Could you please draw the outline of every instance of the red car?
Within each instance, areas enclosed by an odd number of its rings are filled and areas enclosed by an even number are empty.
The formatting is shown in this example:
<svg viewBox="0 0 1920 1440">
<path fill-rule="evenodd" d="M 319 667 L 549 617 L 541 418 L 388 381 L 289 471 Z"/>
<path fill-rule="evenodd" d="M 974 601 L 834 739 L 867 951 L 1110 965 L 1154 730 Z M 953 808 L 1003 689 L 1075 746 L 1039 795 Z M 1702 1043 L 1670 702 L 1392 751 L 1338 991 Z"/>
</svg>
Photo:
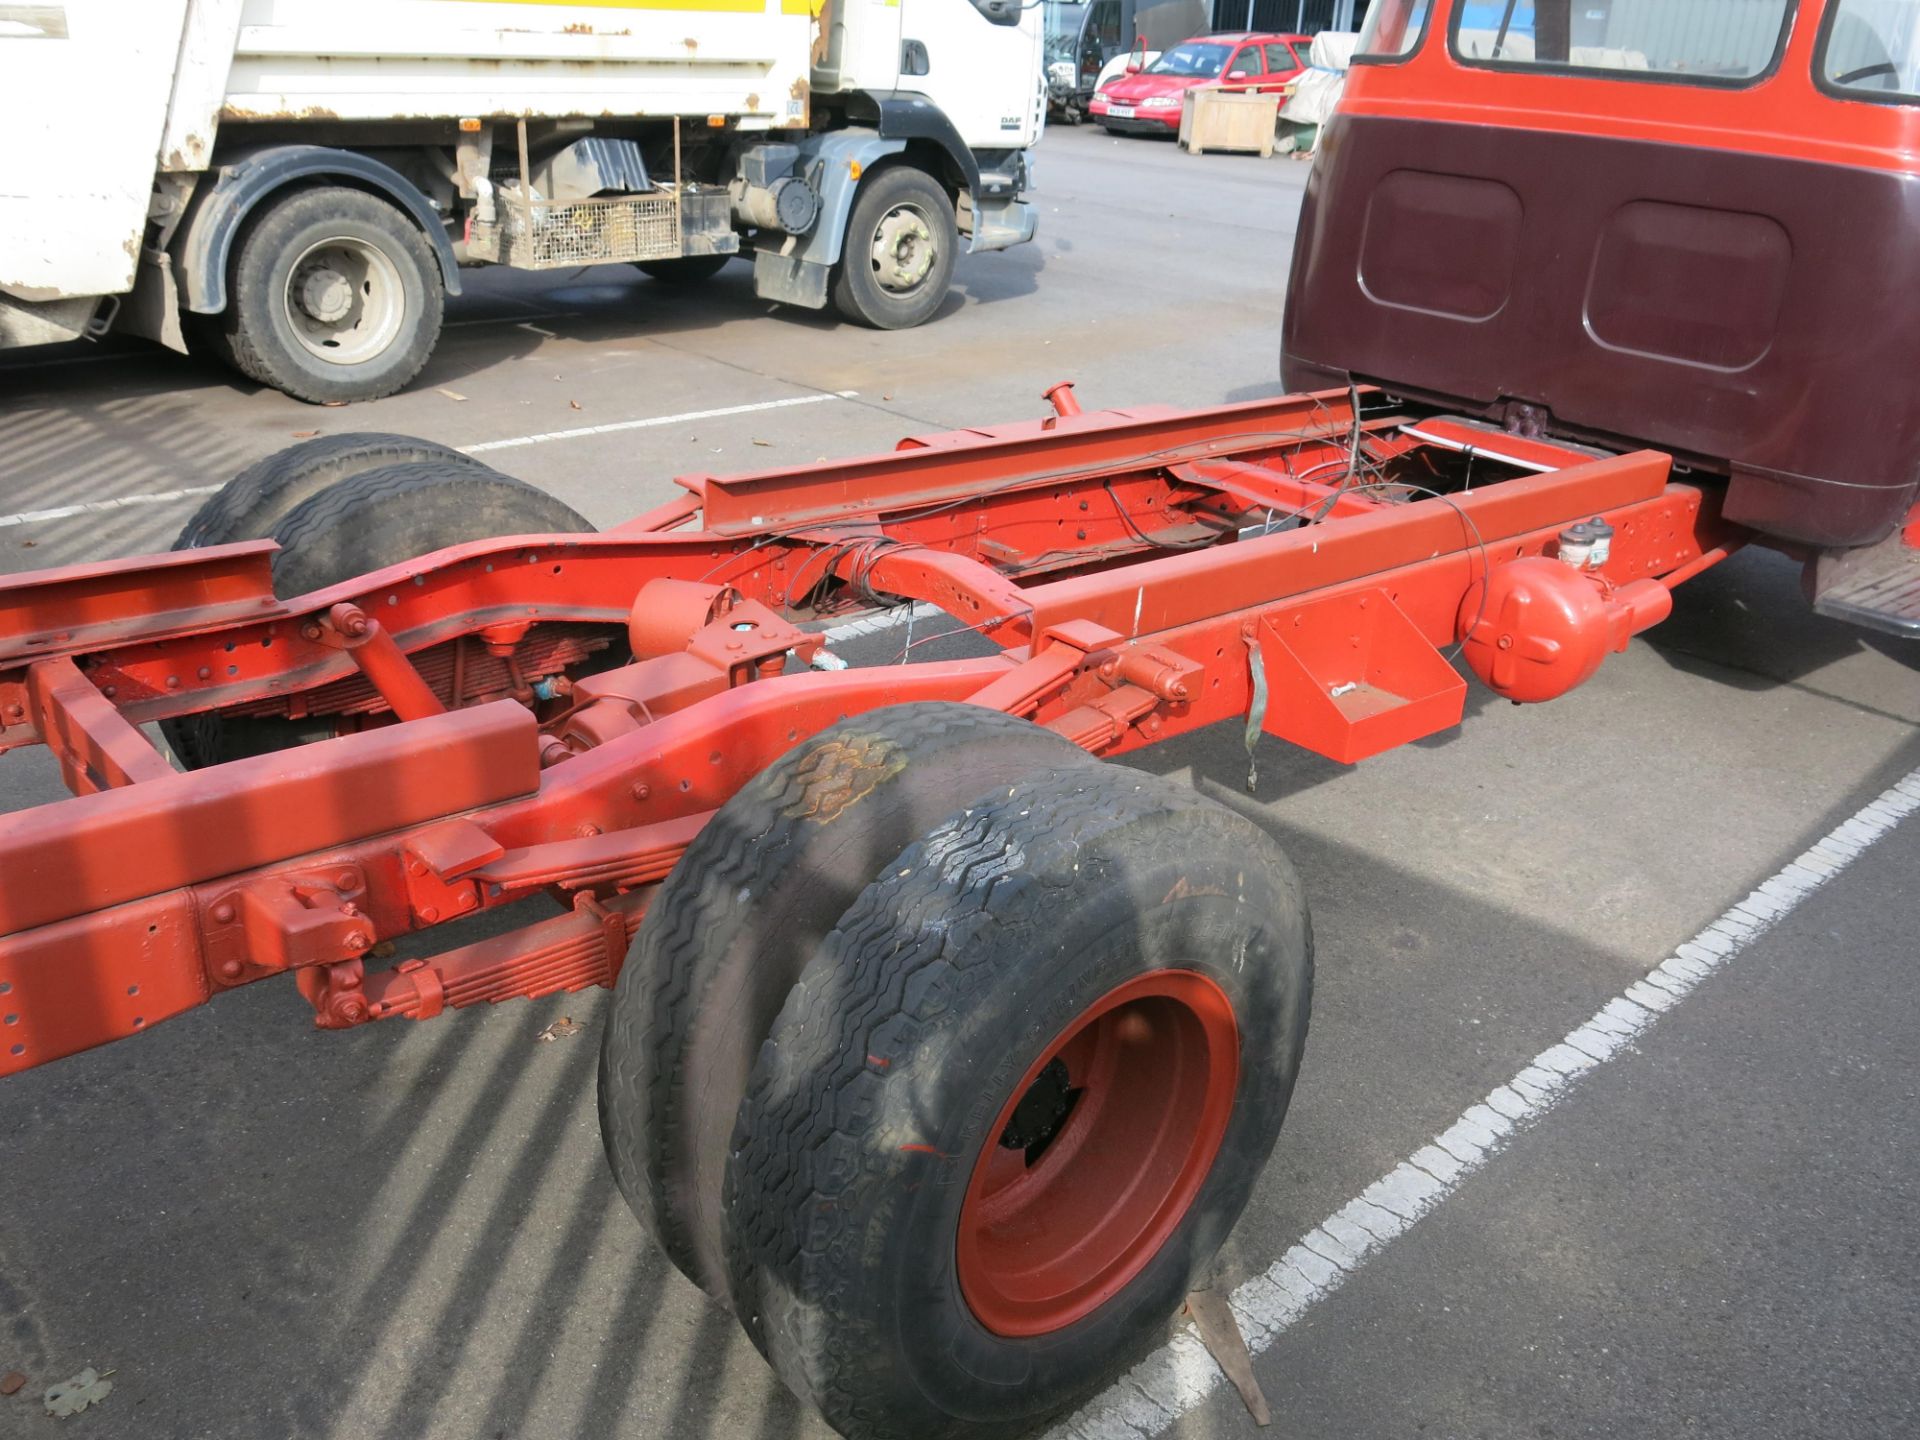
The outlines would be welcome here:
<svg viewBox="0 0 1920 1440">
<path fill-rule="evenodd" d="M 1280 92 L 1306 69 L 1311 37 L 1297 34 L 1237 33 L 1200 36 L 1170 48 L 1144 70 L 1132 70 L 1102 88 L 1091 101 L 1088 113 L 1110 133 L 1173 134 L 1178 133 L 1184 93 L 1193 88 L 1208 86 L 1255 92 Z"/>
</svg>

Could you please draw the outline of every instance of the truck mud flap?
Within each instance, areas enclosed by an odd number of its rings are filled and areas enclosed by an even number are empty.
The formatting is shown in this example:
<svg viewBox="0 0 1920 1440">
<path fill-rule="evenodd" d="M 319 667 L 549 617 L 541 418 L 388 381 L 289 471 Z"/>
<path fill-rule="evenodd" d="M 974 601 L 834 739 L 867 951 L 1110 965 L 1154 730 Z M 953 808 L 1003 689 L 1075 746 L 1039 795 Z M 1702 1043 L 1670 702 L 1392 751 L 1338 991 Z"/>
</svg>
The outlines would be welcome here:
<svg viewBox="0 0 1920 1440">
<path fill-rule="evenodd" d="M 816 309 L 824 308 L 827 302 L 831 266 L 812 262 L 799 255 L 784 255 L 774 251 L 756 251 L 754 257 L 754 275 L 756 294 L 764 299 Z"/>
</svg>

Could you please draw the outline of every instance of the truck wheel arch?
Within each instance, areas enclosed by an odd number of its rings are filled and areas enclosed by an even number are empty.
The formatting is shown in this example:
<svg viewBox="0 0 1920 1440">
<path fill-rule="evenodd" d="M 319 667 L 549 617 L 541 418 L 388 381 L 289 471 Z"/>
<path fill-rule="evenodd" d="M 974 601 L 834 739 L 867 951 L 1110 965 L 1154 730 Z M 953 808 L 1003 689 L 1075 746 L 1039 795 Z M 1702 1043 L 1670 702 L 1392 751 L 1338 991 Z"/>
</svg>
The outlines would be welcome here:
<svg viewBox="0 0 1920 1440">
<path fill-rule="evenodd" d="M 877 132 L 884 139 L 926 142 L 912 147 L 916 152 L 931 150 L 943 156 L 952 166 L 961 188 L 978 193 L 981 177 L 979 162 L 946 113 L 923 96 L 908 92 L 882 92 L 864 91 L 858 93 L 877 110 Z M 950 180 L 940 170 L 923 164 L 937 179 Z"/>
<path fill-rule="evenodd" d="M 825 136 L 810 146 L 810 159 L 823 160 L 820 216 L 807 238 L 805 258 L 821 265 L 836 265 L 842 257 L 847 226 L 862 187 L 876 175 L 903 165 L 923 172 L 944 188 L 957 205 L 959 195 L 968 189 L 966 176 L 944 148 L 925 141 L 878 137 L 870 130 L 850 129 Z M 860 166 L 859 179 L 853 179 L 851 166 Z"/>
<path fill-rule="evenodd" d="M 247 218 L 263 201 L 299 182 L 316 180 L 352 186 L 394 202 L 424 234 L 437 259 L 447 294 L 462 293 L 458 264 L 440 216 L 411 182 L 386 163 L 354 151 L 314 145 L 277 145 L 249 152 L 223 162 L 214 172 L 213 181 L 196 197 L 175 253 L 178 278 L 187 309 L 200 314 L 220 313 L 227 305 L 227 267 L 232 248 Z"/>
</svg>

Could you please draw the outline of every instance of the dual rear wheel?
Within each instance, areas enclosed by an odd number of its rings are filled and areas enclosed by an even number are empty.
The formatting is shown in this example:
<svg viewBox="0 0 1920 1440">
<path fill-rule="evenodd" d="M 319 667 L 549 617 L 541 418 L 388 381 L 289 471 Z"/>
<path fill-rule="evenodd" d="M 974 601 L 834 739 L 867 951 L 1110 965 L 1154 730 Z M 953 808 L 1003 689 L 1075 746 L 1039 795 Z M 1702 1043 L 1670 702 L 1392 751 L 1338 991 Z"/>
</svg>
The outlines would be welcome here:
<svg viewBox="0 0 1920 1440">
<path fill-rule="evenodd" d="M 292 445 L 247 467 L 208 498 L 175 538 L 176 551 L 270 537 L 281 545 L 271 562 L 275 592 L 284 598 L 303 595 L 455 544 L 507 535 L 591 532 L 593 525 L 558 499 L 444 445 L 408 436 L 382 433 L 348 433 Z M 206 712 L 159 722 L 172 750 L 190 770 L 290 748 L 336 735 L 336 717 L 256 715 Z"/>
<path fill-rule="evenodd" d="M 1311 983 L 1311 936 L 1297 879 L 1274 843 L 1249 821 L 1173 782 L 1103 764 L 1028 722 L 962 705 L 914 704 L 850 719 L 795 748 L 721 809 L 664 886 L 620 977 L 602 1044 L 599 1115 L 619 1188 L 682 1271 L 728 1305 L 789 1385 L 850 1437 L 937 1436 L 1023 1430 L 1083 1398 L 1155 1338 L 1233 1226 L 1281 1126 L 1304 1041 Z"/>
</svg>

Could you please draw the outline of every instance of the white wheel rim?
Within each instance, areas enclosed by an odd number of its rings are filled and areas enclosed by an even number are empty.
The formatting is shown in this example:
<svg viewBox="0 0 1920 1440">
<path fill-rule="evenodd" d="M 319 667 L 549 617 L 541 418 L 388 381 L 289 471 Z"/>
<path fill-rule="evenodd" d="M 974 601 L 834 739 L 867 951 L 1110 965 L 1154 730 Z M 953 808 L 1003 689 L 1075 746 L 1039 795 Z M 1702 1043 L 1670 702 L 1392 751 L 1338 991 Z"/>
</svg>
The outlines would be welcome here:
<svg viewBox="0 0 1920 1440">
<path fill-rule="evenodd" d="M 350 236 L 334 236 L 309 245 L 290 268 L 282 303 L 291 334 L 308 353 L 326 363 L 345 366 L 364 363 L 384 353 L 400 335 L 406 318 L 405 292 L 397 265 L 385 252 L 366 240 Z"/>
<path fill-rule="evenodd" d="M 937 243 L 931 219 L 917 205 L 903 204 L 890 210 L 876 226 L 871 243 L 871 257 L 876 280 L 888 293 L 901 294 L 911 292 L 925 283 L 932 272 L 937 258 Z"/>
</svg>

